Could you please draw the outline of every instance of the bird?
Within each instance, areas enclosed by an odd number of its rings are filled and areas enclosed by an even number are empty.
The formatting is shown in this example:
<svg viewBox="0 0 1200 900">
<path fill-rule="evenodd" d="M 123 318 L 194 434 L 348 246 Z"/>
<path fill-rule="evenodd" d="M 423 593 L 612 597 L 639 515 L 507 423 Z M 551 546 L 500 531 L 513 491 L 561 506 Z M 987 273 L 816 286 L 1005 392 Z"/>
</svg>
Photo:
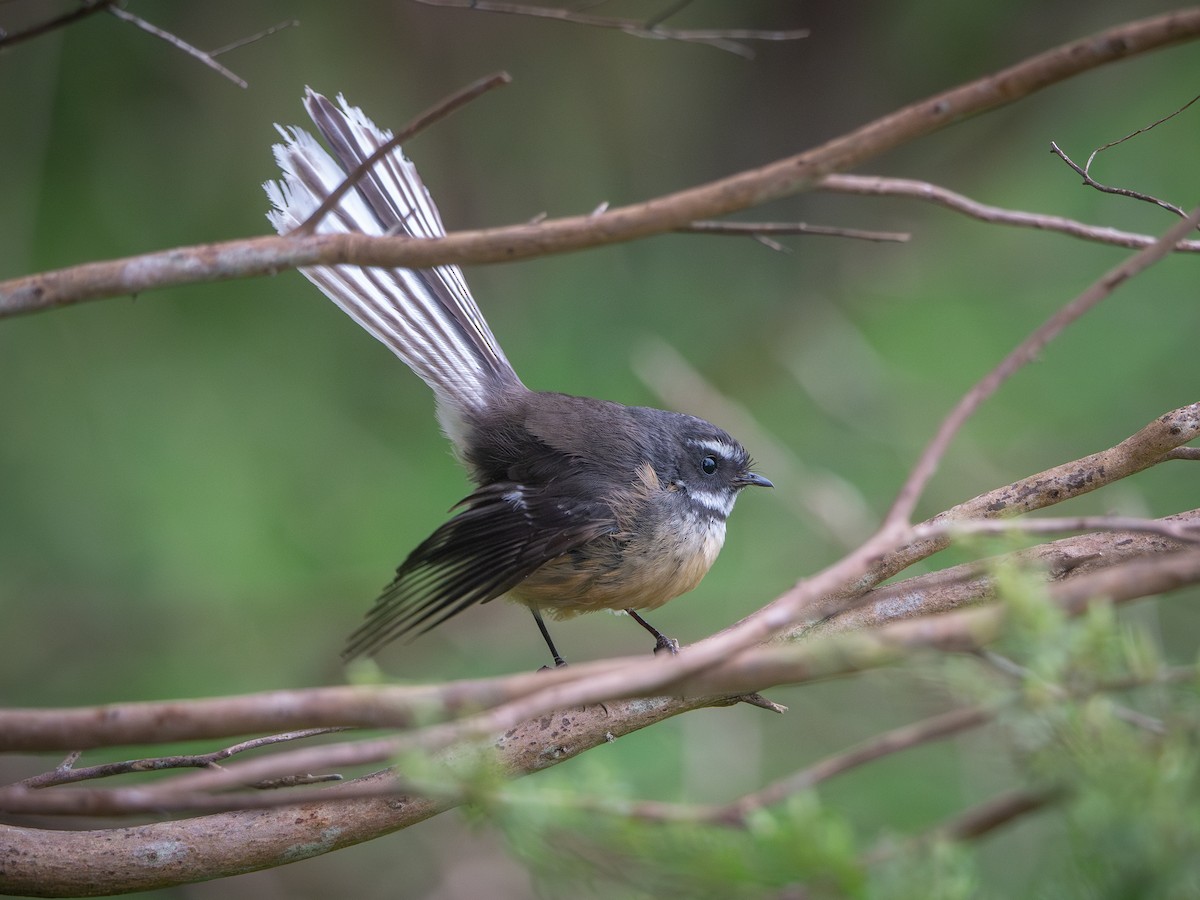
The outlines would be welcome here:
<svg viewBox="0 0 1200 900">
<path fill-rule="evenodd" d="M 695 588 L 714 562 L 724 542 L 727 519 L 742 488 L 774 485 L 755 471 L 748 451 L 725 430 L 692 415 L 526 388 L 507 359 L 455 264 L 421 269 L 317 265 L 299 269 L 307 279 L 422 378 L 434 392 L 437 420 L 476 488 L 452 509 L 452 516 L 409 554 L 346 643 L 344 658 L 371 655 L 396 638 L 424 633 L 473 605 L 505 595 L 530 609 L 556 666 L 566 665 L 543 620 L 602 610 L 625 612 L 655 637 L 654 651 L 678 652 L 679 646 L 639 615 Z M 302 103 L 332 153 L 300 126 L 275 127 L 284 140 L 272 148 L 282 177 L 264 183 L 271 207 L 267 218 L 281 235 L 292 231 L 392 136 L 339 94 L 335 103 L 308 87 Z M 412 163 L 397 146 L 366 170 L 316 226 L 316 232 L 439 238 L 446 234 L 439 211 Z"/>
</svg>

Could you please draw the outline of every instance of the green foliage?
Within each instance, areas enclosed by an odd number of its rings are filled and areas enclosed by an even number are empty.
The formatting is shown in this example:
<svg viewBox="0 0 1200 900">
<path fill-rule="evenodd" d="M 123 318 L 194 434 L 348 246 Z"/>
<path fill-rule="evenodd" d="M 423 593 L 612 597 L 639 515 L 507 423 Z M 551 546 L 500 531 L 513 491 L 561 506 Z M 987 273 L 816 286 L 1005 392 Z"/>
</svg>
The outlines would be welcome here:
<svg viewBox="0 0 1200 900">
<path fill-rule="evenodd" d="M 998 719 L 986 729 L 986 743 L 1003 751 L 995 773 L 971 787 L 947 811 L 947 817 L 1012 788 L 1054 789 L 1055 798 L 1045 811 L 1019 818 L 1006 827 L 1052 837 L 1054 864 L 1035 872 L 989 873 L 977 843 L 952 843 L 938 837 L 936 817 L 902 827 L 894 809 L 890 827 L 830 804 L 835 783 L 793 795 L 776 806 L 716 824 L 676 793 L 667 804 L 633 799 L 631 785 L 614 778 L 612 766 L 590 758 L 574 768 L 568 781 L 530 780 L 503 788 L 482 806 L 484 820 L 501 826 L 515 853 L 533 869 L 548 896 L 649 897 L 742 897 L 789 896 L 877 898 L 971 898 L 1001 896 L 1025 889 L 1045 897 L 1193 897 L 1200 877 L 1200 703 L 1191 669 L 1168 669 L 1144 629 L 1102 602 L 1075 620 L 1062 615 L 1037 578 L 1008 569 L 998 572 L 1008 623 L 998 651 L 974 658 L 926 655 L 899 667 L 896 676 L 915 675 L 927 691 L 953 685 L 956 702 L 984 702 L 1001 710 Z M 928 746 L 865 766 L 837 779 L 866 788 L 879 765 L 896 767 L 900 777 L 924 777 L 921 756 L 936 749 Z M 972 738 L 954 741 L 954 753 L 971 755 Z M 944 785 L 932 780 L 926 790 L 944 793 Z"/>
<path fill-rule="evenodd" d="M 422 135 L 409 147 L 451 228 L 482 227 L 645 199 L 796 153 L 902 105 L 1055 44 L 1174 4 L 1027 0 L 1006 4 L 691 4 L 689 24 L 812 25 L 808 42 L 759 46 L 753 63 L 711 49 L 531 20 L 377 0 L 352 5 L 293 0 L 255 4 L 141 4 L 140 13 L 200 46 L 214 47 L 294 16 L 300 26 L 221 57 L 252 84 L 238 92 L 191 58 L 104 15 L 1 53 L 0 278 L 160 248 L 267 232 L 260 183 L 271 176 L 272 122 L 300 122 L 303 85 L 346 94 L 391 127 L 488 70 L 509 69 L 516 82 Z M 0 323 L 0 703 L 31 706 L 206 695 L 343 682 L 337 652 L 393 569 L 468 489 L 435 427 L 428 391 L 294 273 L 110 300 Z M 788 716 L 722 709 L 738 771 L 671 721 L 516 785 L 499 787 L 484 768 L 446 772 L 406 758 L 411 778 L 478 798 L 478 822 L 497 821 L 549 891 L 739 897 L 803 884 L 812 891 L 869 898 L 1194 896 L 1197 699 L 1192 685 L 1156 681 L 1167 665 L 1195 659 L 1200 620 L 1195 591 L 1136 616 L 1101 605 L 1074 623 L 1057 614 L 1030 580 L 1004 572 L 1009 629 L 996 651 L 1018 667 L 1006 673 L 977 658 L 926 656 L 880 675 L 778 691 Z M 665 339 L 803 465 L 773 493 L 740 502 L 721 559 L 698 591 L 663 608 L 655 624 L 687 642 L 736 621 L 845 549 L 798 499 L 832 479 L 852 487 L 865 518 L 884 509 L 943 413 L 996 359 L 1126 252 L 1027 229 L 1003 230 L 920 204 L 806 194 L 751 216 L 911 231 L 904 246 L 790 237 L 784 254 L 745 240 L 673 235 L 621 247 L 466 272 L 494 331 L 528 384 L 647 404 L 661 400 L 632 374 L 630 350 L 647 336 Z M 1176 258 L 1121 290 L 1012 379 L 966 426 L 923 500 L 922 515 L 1121 439 L 1162 411 L 1196 399 L 1186 372 L 1200 329 L 1193 258 Z M 937 181 L 989 203 L 1154 233 L 1169 222 L 1162 210 L 1086 190 L 1046 152 L 1055 139 L 1077 157 L 1181 105 L 1195 61 L 1194 44 L 1128 60 L 898 150 L 862 169 Z M 1004 712 L 987 730 L 882 760 L 754 817 L 745 829 L 654 824 L 576 810 L 591 796 L 697 803 L 696 793 L 756 787 L 880 732 L 960 702 L 998 703 Z M 455 822 L 442 818 L 401 835 L 279 870 L 244 891 L 302 896 L 409 896 L 464 869 Z M 543 651 L 525 612 L 496 602 L 380 658 L 382 670 L 423 682 L 536 668 Z M 1105 180 L 1193 203 L 1199 108 L 1103 156 Z M 1061 785 L 1065 799 L 967 847 L 917 839 L 953 813 L 1016 785 Z M 1071 503 L 1070 512 L 1175 512 L 1196 478 L 1181 462 Z M 646 651 L 642 634 L 607 616 L 563 622 L 555 637 L 571 660 Z M 1131 725 L 1118 703 L 1163 721 L 1165 736 Z M 196 897 L 231 895 L 226 881 L 188 889 Z M 704 415 L 702 396 L 677 405 Z"/>
<path fill-rule="evenodd" d="M 582 884 L 607 882 L 628 896 L 717 898 L 764 896 L 800 884 L 815 897 L 864 896 L 865 882 L 855 860 L 858 850 L 850 827 L 836 812 L 822 809 L 814 794 L 796 796 L 779 809 L 752 814 L 742 827 L 640 821 L 635 810 L 616 803 L 604 811 L 572 807 L 569 801 L 538 796 L 535 789 L 509 805 L 500 820 L 516 851 L 534 867 L 550 889 L 572 893 Z"/>
</svg>

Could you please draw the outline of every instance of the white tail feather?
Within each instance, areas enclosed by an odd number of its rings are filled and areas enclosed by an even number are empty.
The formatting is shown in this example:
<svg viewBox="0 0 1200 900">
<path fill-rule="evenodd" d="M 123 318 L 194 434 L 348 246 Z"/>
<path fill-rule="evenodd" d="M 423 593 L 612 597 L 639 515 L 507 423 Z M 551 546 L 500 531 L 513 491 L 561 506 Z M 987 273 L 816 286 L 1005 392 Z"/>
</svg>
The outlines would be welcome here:
<svg viewBox="0 0 1200 900">
<path fill-rule="evenodd" d="M 521 385 L 473 300 L 459 266 L 445 266 L 420 270 L 339 266 L 302 268 L 301 272 L 366 330 L 392 350 L 435 391 L 442 428 L 458 444 L 462 414 L 483 411 L 498 394 Z M 267 215 L 276 230 L 284 234 L 302 223 L 358 165 L 392 137 L 339 96 L 340 109 L 309 88 L 304 101 L 309 114 L 338 157 L 337 161 L 311 135 L 300 128 L 277 128 L 287 142 L 272 148 L 284 179 L 263 185 L 274 208 Z M 438 238 L 445 234 L 440 215 L 412 163 L 397 148 L 376 163 L 317 225 L 317 233 L 403 234 L 415 238 Z"/>
</svg>

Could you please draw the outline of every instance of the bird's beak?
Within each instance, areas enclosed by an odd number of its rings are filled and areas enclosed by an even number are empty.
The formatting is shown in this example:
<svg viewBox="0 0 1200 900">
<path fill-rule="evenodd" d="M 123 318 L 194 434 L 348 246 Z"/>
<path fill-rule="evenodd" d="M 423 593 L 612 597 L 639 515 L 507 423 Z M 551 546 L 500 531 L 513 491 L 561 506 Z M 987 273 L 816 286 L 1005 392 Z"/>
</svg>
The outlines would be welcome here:
<svg viewBox="0 0 1200 900">
<path fill-rule="evenodd" d="M 765 477 L 752 472 L 747 472 L 738 479 L 740 486 L 756 486 L 772 488 L 774 487 L 773 483 Z"/>
</svg>

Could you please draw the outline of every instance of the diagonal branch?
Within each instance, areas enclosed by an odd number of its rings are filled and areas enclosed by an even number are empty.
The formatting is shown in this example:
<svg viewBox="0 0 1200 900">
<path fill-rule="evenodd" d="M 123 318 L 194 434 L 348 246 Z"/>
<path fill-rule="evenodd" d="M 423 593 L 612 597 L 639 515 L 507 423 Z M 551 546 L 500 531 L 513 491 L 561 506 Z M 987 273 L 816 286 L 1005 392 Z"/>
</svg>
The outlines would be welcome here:
<svg viewBox="0 0 1200 900">
<path fill-rule="evenodd" d="M 348 724 L 369 727 L 407 728 L 494 707 L 542 689 L 574 681 L 589 682 L 606 673 L 656 666 L 656 661 L 634 658 L 585 663 L 554 671 L 511 675 L 500 679 L 466 680 L 439 685 L 314 688 L 303 692 L 281 691 L 207 700 L 113 704 L 105 706 L 47 710 L 0 710 L 0 751 L 64 750 L 149 742 L 215 738 L 258 731 Z M 891 621 L 899 607 L 911 613 L 911 605 L 894 601 L 912 591 L 928 592 L 935 577 L 954 582 L 976 575 L 964 567 L 908 580 L 867 595 L 868 589 L 949 545 L 957 522 L 1018 514 L 1045 508 L 1118 481 L 1174 456 L 1172 450 L 1200 437 L 1200 401 L 1163 415 L 1112 448 L 1052 468 L 978 496 L 928 520 L 926 529 L 941 523 L 944 531 L 917 542 L 909 542 L 868 566 L 866 575 L 853 586 L 839 585 L 827 596 L 813 602 L 817 610 L 823 603 L 845 611 L 821 624 L 821 630 L 843 631 Z M 1179 544 L 1149 544 L 1127 533 L 1107 544 L 1088 546 L 1078 537 L 1030 551 L 1061 575 L 1098 552 L 1110 561 L 1127 559 L 1126 553 L 1140 554 L 1178 549 Z M 865 595 L 866 601 L 852 619 L 846 600 Z M 1190 513 L 1166 521 L 1195 522 Z M 947 610 L 951 605 L 933 605 L 931 611 Z"/>
<path fill-rule="evenodd" d="M 117 0 L 83 0 L 78 8 L 40 23 L 18 32 L 6 33 L 0 30 L 0 50 L 31 40 L 58 29 L 64 28 L 95 13 L 101 12 L 114 6 Z"/>
<path fill-rule="evenodd" d="M 751 686 L 807 682 L 893 664 L 920 648 L 955 652 L 978 651 L 1003 632 L 1006 609 L 994 607 L 967 609 L 926 620 L 898 621 L 867 634 L 841 635 L 824 642 L 761 647 L 730 661 L 719 671 L 683 684 L 681 696 L 621 701 L 580 709 L 561 710 L 549 718 L 535 718 L 489 740 L 489 753 L 499 772 L 512 777 L 539 771 L 603 743 L 681 713 L 734 702 L 728 695 L 706 693 L 715 685 L 740 691 Z M 82 789 L 65 792 L 31 791 L 19 785 L 0 789 L 0 807 L 11 812 L 110 814 L 189 809 L 261 809 L 317 803 L 336 803 L 339 809 L 367 798 L 404 795 L 407 788 L 394 772 L 377 773 L 329 790 L 303 788 L 282 794 L 205 793 L 293 771 L 378 762 L 422 746 L 420 734 L 298 751 L 232 765 L 228 769 L 193 774 L 138 788 Z M 1200 551 L 1189 551 L 1152 561 L 1136 560 L 1114 570 L 1094 573 L 1049 588 L 1049 597 L 1069 616 L 1081 615 L 1097 595 L 1117 603 L 1200 583 Z M 442 792 L 427 799 L 444 809 L 464 801 L 458 794 Z M 931 739 L 957 730 L 956 720 L 929 726 Z M 398 828 L 413 823 L 412 810 L 397 806 Z M 893 736 L 865 754 L 886 752 L 899 738 Z M 899 742 L 923 739 L 925 725 Z M 462 748 L 451 748 L 445 761 L 461 758 Z M 829 762 L 835 775 L 847 761 Z"/>
<path fill-rule="evenodd" d="M 511 76 L 506 72 L 500 71 L 479 79 L 422 112 L 381 145 L 341 181 L 306 219 L 289 232 L 289 236 L 313 234 L 317 227 L 332 210 L 337 207 L 344 195 L 358 184 L 366 174 L 384 158 L 404 142 L 488 91 L 511 83 Z"/>
<path fill-rule="evenodd" d="M 124 9 L 115 3 L 109 3 L 105 5 L 111 14 L 168 43 L 200 61 L 243 89 L 247 89 L 249 83 L 215 60 L 212 55 L 198 48 L 172 33 L 156 26 L 144 19 Z"/>
<path fill-rule="evenodd" d="M 179 248 L 115 260 L 91 263 L 0 282 L 0 317 L 45 310 L 89 300 L 139 293 L 164 287 L 263 275 L 301 266 L 349 264 L 417 268 L 453 263 L 472 264 L 505 262 L 622 242 L 677 229 L 699 219 L 714 218 L 810 189 L 824 176 L 851 168 L 896 147 L 973 116 L 1007 104 L 1090 69 L 1200 36 L 1200 6 L 1129 23 L 1051 49 L 1017 64 L 896 111 L 811 150 L 707 184 L 605 212 L 528 224 L 454 233 L 440 239 L 415 241 L 404 237 L 368 237 L 356 234 L 316 235 L 301 238 L 269 236 Z"/>
<path fill-rule="evenodd" d="M 936 184 L 912 179 L 877 176 L 837 174 L 824 177 L 816 188 L 821 191 L 868 196 L 900 197 L 928 202 L 984 222 L 1055 232 L 1090 241 L 1135 249 L 1145 248 L 1157 240 L 1154 236 L 1123 231 L 1119 229 L 1092 225 L 1059 216 L 1015 210 L 985 204 Z M 1200 240 L 1180 240 L 1174 249 L 1185 252 L 1200 252 Z"/>
<path fill-rule="evenodd" d="M 967 419 L 1012 375 L 1032 360 L 1063 330 L 1108 296 L 1119 286 L 1167 256 L 1179 241 L 1200 223 L 1200 206 L 1152 244 L 1112 269 L 1055 314 L 1020 344 L 968 391 L 941 424 L 935 435 L 921 455 L 885 518 L 885 527 L 908 521 L 925 487 L 933 475 L 948 446 Z"/>
</svg>

